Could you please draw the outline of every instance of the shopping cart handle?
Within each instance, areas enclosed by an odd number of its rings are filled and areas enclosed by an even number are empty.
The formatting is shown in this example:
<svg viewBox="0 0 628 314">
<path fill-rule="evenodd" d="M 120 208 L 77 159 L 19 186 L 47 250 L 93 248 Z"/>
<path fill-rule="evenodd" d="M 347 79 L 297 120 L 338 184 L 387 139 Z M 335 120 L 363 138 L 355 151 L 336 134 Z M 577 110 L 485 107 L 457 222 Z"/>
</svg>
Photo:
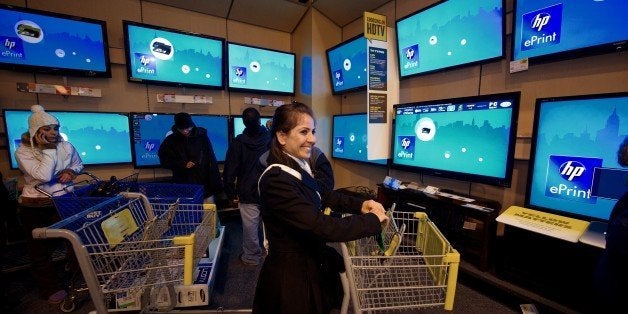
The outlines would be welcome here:
<svg viewBox="0 0 628 314">
<path fill-rule="evenodd" d="M 92 181 L 88 179 L 83 179 L 85 180 L 77 181 L 79 182 L 73 181 L 69 182 L 66 187 L 58 191 L 51 193 L 43 189 L 42 186 L 46 184 L 48 184 L 52 181 L 44 182 L 35 185 L 34 188 L 39 192 L 47 196 L 48 197 L 53 197 L 54 193 L 62 191 L 68 192 L 67 189 L 72 186 L 74 186 L 81 183 L 89 183 Z M 97 181 L 95 182 L 100 182 L 100 180 L 94 175 L 88 172 L 79 172 L 81 173 L 77 173 L 76 177 L 80 176 L 81 175 L 86 175 L 92 178 L 92 180 Z"/>
</svg>

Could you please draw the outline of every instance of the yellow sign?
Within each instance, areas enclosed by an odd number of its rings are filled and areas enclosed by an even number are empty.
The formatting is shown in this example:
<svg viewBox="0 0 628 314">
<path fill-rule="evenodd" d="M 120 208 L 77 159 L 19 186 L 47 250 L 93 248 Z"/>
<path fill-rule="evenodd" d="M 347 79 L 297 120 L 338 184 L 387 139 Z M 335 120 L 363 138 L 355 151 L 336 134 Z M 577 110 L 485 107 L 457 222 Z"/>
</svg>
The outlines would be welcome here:
<svg viewBox="0 0 628 314">
<path fill-rule="evenodd" d="M 368 12 L 364 12 L 364 36 L 368 39 L 372 39 L 387 42 L 387 31 L 386 16 Z"/>
<path fill-rule="evenodd" d="M 132 214 L 128 208 L 127 208 L 107 219 L 101 223 L 101 227 L 104 234 L 111 248 L 123 241 L 126 236 L 130 235 L 136 231 L 138 227 L 134 219 Z"/>
<path fill-rule="evenodd" d="M 589 222 L 539 211 L 517 206 L 511 206 L 496 218 L 497 221 L 503 223 L 550 236 L 572 242 L 578 242 L 579 238 L 587 229 Z"/>
</svg>

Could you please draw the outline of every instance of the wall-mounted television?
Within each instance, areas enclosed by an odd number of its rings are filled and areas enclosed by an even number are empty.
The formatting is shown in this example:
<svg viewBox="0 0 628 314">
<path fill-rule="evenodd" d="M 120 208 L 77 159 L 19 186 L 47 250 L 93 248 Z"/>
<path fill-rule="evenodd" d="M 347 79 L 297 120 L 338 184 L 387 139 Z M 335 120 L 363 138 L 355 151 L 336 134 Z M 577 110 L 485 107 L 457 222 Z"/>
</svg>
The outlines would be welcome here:
<svg viewBox="0 0 628 314">
<path fill-rule="evenodd" d="M 504 1 L 498 0 L 471 1 L 467 0 L 449 0 L 439 2 L 418 11 L 396 21 L 397 50 L 399 61 L 399 73 L 401 79 L 409 77 L 465 65 L 477 64 L 498 59 L 504 57 L 504 35 L 505 31 L 504 12 Z"/>
<path fill-rule="evenodd" d="M 243 133 L 245 126 L 243 120 L 243 118 L 240 114 L 240 116 L 232 116 L 233 119 L 232 124 L 232 138 L 234 138 L 238 135 Z M 266 123 L 271 120 L 272 120 L 272 116 L 262 116 L 260 117 L 261 125 L 266 127 Z"/>
<path fill-rule="evenodd" d="M 392 135 L 392 151 L 391 167 L 404 170 L 437 176 L 492 185 L 509 187 L 511 182 L 520 96 L 519 92 L 507 93 L 428 101 L 394 105 L 395 118 Z"/>
<path fill-rule="evenodd" d="M 0 40 L 2 44 L 0 48 L 0 68 L 22 71 L 37 72 L 62 75 L 97 77 L 111 77 L 106 25 L 104 21 L 5 5 L 0 4 Z"/>
<path fill-rule="evenodd" d="M 622 168 L 618 162 L 618 148 L 628 135 L 628 92 L 627 93 L 604 94 L 536 99 L 535 114 L 526 199 L 526 207 L 555 213 L 580 219 L 606 221 L 615 203 L 628 189 L 628 168 Z"/>
<path fill-rule="evenodd" d="M 360 113 L 356 114 L 333 115 L 333 128 L 332 135 L 333 143 L 332 158 L 348 160 L 380 165 L 387 165 L 387 159 L 371 160 L 368 159 L 367 146 L 368 139 L 367 134 L 367 113 Z"/>
<path fill-rule="evenodd" d="M 158 155 L 159 148 L 165 137 L 171 134 L 175 114 L 171 113 L 142 113 L 132 112 L 130 115 L 130 127 L 132 134 L 131 141 L 133 165 L 137 168 L 153 168 L 160 167 L 160 161 Z M 216 115 L 192 114 L 192 119 L 197 126 L 206 128 L 218 162 L 224 162 L 229 141 L 228 116 Z"/>
<path fill-rule="evenodd" d="M 133 82 L 212 89 L 224 89 L 224 39 L 210 36 L 128 21 L 123 21 L 124 38 L 126 47 L 125 53 L 128 81 Z"/>
<path fill-rule="evenodd" d="M 131 163 L 131 148 L 129 144 L 129 116 L 125 113 L 74 111 L 52 111 L 47 111 L 59 120 L 61 136 L 71 143 L 77 150 L 82 160 L 85 165 L 97 165 L 127 163 Z M 18 164 L 14 154 L 21 141 L 21 135 L 28 131 L 28 118 L 32 112 L 28 110 L 4 109 L 3 113 L 7 138 L 7 143 L 10 161 L 10 166 L 13 170 L 18 168 Z"/>
<path fill-rule="evenodd" d="M 628 46 L 628 28 L 626 24 L 628 17 L 627 7 L 625 1 L 566 1 L 528 0 L 516 0 L 514 6 L 513 23 L 512 60 L 519 60 L 527 58 L 531 64 L 550 61 L 555 61 L 584 56 L 625 50 Z"/>
<path fill-rule="evenodd" d="M 227 85 L 230 91 L 242 92 L 261 93 L 283 95 L 295 95 L 295 66 L 296 58 L 294 53 L 286 52 L 270 49 L 228 42 L 227 47 L 228 60 L 227 64 L 228 80 Z"/>
<path fill-rule="evenodd" d="M 340 94 L 347 92 L 366 89 L 367 83 L 367 39 L 361 34 L 326 50 L 329 77 L 333 94 Z"/>
</svg>

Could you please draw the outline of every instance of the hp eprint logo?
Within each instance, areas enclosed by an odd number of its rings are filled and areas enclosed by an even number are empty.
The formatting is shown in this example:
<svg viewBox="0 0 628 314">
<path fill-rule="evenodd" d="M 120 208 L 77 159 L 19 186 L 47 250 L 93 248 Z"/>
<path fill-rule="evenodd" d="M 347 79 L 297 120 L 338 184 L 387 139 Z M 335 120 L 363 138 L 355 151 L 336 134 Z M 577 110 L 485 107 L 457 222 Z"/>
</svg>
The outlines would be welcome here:
<svg viewBox="0 0 628 314">
<path fill-rule="evenodd" d="M 413 59 L 415 54 L 415 50 L 411 47 L 406 50 L 406 58 L 410 60 L 411 59 Z"/>
<path fill-rule="evenodd" d="M 540 12 L 542 13 L 538 13 L 532 20 L 532 25 L 530 26 L 540 32 L 543 28 L 544 26 L 548 25 L 549 22 L 551 17 L 550 14 L 544 12 Z"/>
<path fill-rule="evenodd" d="M 585 165 L 577 161 L 570 160 L 560 165 L 559 170 L 562 177 L 568 181 L 572 181 L 577 178 L 581 176 L 585 173 L 586 169 Z"/>
<path fill-rule="evenodd" d="M 404 149 L 409 149 L 407 148 L 411 145 L 411 141 L 407 138 L 403 138 L 401 141 L 401 145 L 403 148 Z"/>
</svg>

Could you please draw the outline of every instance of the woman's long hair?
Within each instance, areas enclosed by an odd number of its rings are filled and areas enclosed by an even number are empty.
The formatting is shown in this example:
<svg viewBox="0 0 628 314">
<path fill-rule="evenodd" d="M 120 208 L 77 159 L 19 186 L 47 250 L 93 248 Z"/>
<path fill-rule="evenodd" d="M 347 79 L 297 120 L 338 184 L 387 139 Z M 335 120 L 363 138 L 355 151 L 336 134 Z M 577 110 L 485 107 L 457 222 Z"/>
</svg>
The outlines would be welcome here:
<svg viewBox="0 0 628 314">
<path fill-rule="evenodd" d="M 283 147 L 279 142 L 277 133 L 282 132 L 287 134 L 296 127 L 302 114 L 308 115 L 314 119 L 314 115 L 312 109 L 303 103 L 297 102 L 291 102 L 293 103 L 283 105 L 277 108 L 272 119 L 273 122 L 270 130 L 272 137 L 270 144 L 270 152 L 268 164 L 277 163 L 283 164 L 298 169 L 299 167 L 295 161 L 283 152 Z"/>
</svg>

